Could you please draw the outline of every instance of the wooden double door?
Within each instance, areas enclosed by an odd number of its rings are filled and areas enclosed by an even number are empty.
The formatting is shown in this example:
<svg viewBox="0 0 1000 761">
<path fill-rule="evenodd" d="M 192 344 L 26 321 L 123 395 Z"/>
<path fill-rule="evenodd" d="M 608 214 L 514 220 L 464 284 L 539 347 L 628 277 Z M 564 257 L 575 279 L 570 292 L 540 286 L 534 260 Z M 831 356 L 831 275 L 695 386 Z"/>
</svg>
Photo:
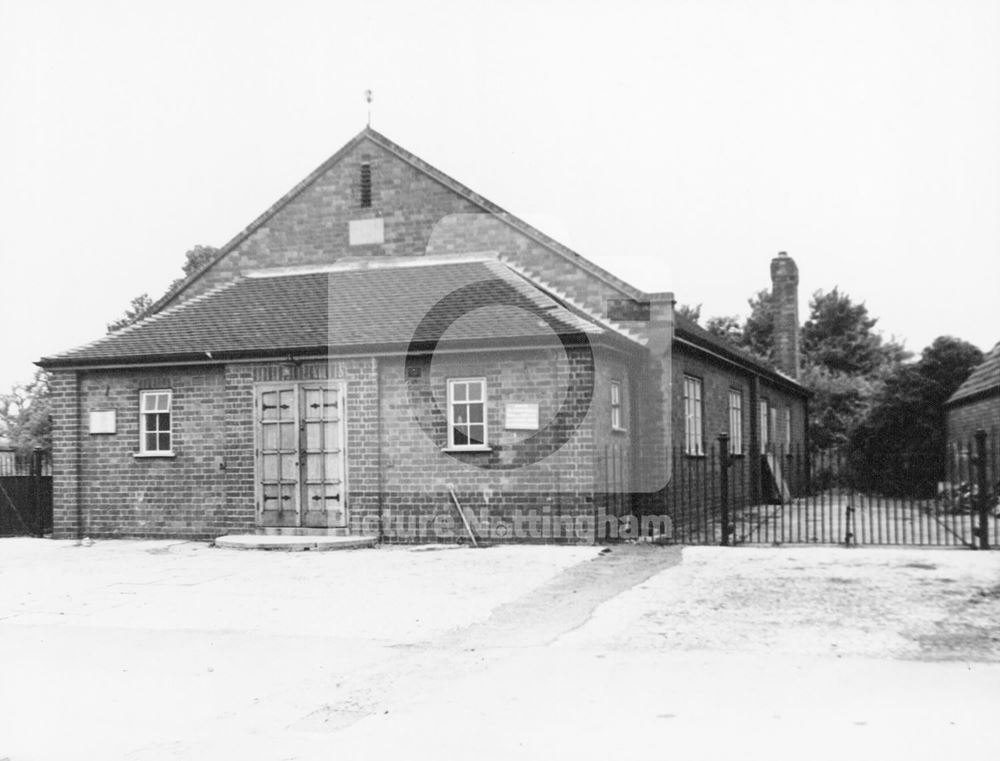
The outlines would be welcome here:
<svg viewBox="0 0 1000 761">
<path fill-rule="evenodd" d="M 347 527 L 344 387 L 340 383 L 312 382 L 261 384 L 255 387 L 256 460 L 255 469 L 258 526 L 266 527 L 337 528 Z"/>
</svg>

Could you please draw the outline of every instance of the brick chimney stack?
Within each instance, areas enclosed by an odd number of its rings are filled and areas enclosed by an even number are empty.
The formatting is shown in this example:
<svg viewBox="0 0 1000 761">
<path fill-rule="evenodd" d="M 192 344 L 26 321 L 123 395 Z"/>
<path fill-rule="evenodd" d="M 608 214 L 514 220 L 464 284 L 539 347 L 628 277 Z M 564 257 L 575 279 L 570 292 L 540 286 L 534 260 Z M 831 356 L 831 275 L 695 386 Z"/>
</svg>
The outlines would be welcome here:
<svg viewBox="0 0 1000 761">
<path fill-rule="evenodd" d="M 800 373 L 799 326 L 798 307 L 798 269 L 793 259 L 784 252 L 780 252 L 771 262 L 772 295 L 774 300 L 774 356 L 778 370 L 795 379 L 799 379 Z"/>
</svg>

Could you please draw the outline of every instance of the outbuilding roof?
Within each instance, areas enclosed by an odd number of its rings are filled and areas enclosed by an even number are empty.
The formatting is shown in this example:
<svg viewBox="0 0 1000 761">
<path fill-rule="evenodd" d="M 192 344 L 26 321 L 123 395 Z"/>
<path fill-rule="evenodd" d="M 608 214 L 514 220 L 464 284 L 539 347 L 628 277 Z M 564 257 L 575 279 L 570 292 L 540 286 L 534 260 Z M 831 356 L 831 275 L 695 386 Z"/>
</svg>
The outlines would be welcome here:
<svg viewBox="0 0 1000 761">
<path fill-rule="evenodd" d="M 578 313 L 496 260 L 425 262 L 416 257 L 411 263 L 348 262 L 304 271 L 264 271 L 248 274 L 88 344 L 39 361 L 43 367 L 140 363 L 149 361 L 218 360 L 235 357 L 406 350 L 409 346 L 432 347 L 441 338 L 442 345 L 489 347 L 551 340 L 554 334 L 568 341 L 605 335 L 613 331 Z"/>
<path fill-rule="evenodd" d="M 797 379 L 792 378 L 755 356 L 732 344 L 724 338 L 715 335 L 680 313 L 675 312 L 675 339 L 679 339 L 703 351 L 721 358 L 768 379 L 795 393 L 805 396 L 812 395 Z"/>
<path fill-rule="evenodd" d="M 949 399 L 947 403 L 949 406 L 994 394 L 1000 394 L 1000 341 L 994 347 L 985 357 L 982 363 L 976 367 L 965 381 Z"/>
</svg>

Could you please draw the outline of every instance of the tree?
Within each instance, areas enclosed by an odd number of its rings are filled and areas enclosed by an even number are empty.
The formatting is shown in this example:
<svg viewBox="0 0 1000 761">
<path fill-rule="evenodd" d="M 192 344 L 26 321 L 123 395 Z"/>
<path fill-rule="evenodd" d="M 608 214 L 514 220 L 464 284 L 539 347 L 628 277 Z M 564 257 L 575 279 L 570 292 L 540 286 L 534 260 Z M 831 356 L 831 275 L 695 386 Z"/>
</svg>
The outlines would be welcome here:
<svg viewBox="0 0 1000 761">
<path fill-rule="evenodd" d="M 31 382 L 24 384 L 16 384 L 9 393 L 0 394 L 0 429 L 10 438 L 13 445 L 23 456 L 29 453 L 37 446 L 47 449 L 51 448 L 52 436 L 50 376 L 44 370 L 38 369 Z"/>
<path fill-rule="evenodd" d="M 982 352 L 972 344 L 950 336 L 941 336 L 924 350 L 918 363 L 898 366 L 884 381 L 874 398 L 870 412 L 853 432 L 850 441 L 857 456 L 855 465 L 865 485 L 890 493 L 930 494 L 945 474 L 943 454 L 946 442 L 945 403 L 983 358 Z"/>
<path fill-rule="evenodd" d="M 769 362 L 773 360 L 775 307 L 773 294 L 768 290 L 764 289 L 759 291 L 747 301 L 751 310 L 749 316 L 744 324 L 740 341 L 740 346 L 748 352 L 761 359 Z"/>
<path fill-rule="evenodd" d="M 809 317 L 801 331 L 802 374 L 800 380 L 814 395 L 810 403 L 809 442 L 813 450 L 825 450 L 846 445 L 853 431 L 871 410 L 873 398 L 884 380 L 910 356 L 902 345 L 893 340 L 886 341 L 874 330 L 878 320 L 870 316 L 864 303 L 856 304 L 836 287 L 830 292 L 817 291 L 812 295 Z M 728 339 L 737 347 L 766 362 L 773 363 L 775 306 L 772 291 L 761 290 L 748 300 L 751 313 L 741 327 L 736 317 L 710 317 L 705 326 L 714 334 Z"/>
<path fill-rule="evenodd" d="M 824 450 L 848 444 L 854 432 L 870 413 L 875 396 L 880 392 L 886 378 L 892 375 L 910 355 L 900 343 L 884 340 L 874 329 L 878 319 L 870 316 L 864 303 L 856 304 L 836 287 L 830 292 L 815 291 L 810 302 L 810 316 L 802 327 L 803 382 L 815 395 L 810 404 L 809 444 L 815 450 Z"/>
<path fill-rule="evenodd" d="M 168 293 L 172 291 L 187 278 L 199 270 L 205 265 L 209 263 L 218 253 L 218 249 L 214 247 L 198 244 L 185 253 L 185 260 L 182 266 L 183 276 L 172 281 L 167 290 Z"/>
<path fill-rule="evenodd" d="M 676 312 L 686 318 L 697 324 L 699 321 L 702 304 L 699 304 L 693 307 L 685 304 L 681 304 L 676 307 Z"/>
<path fill-rule="evenodd" d="M 743 329 L 737 316 L 718 316 L 709 318 L 705 325 L 705 329 L 713 335 L 725 339 L 734 345 L 739 346 L 741 342 L 743 333 Z"/>
<path fill-rule="evenodd" d="M 172 281 L 167 290 L 168 293 L 172 291 L 188 277 L 199 270 L 218 254 L 218 249 L 212 246 L 196 245 L 185 253 L 185 260 L 182 266 L 183 276 Z M 146 292 L 132 299 L 129 306 L 121 317 L 106 326 L 109 334 L 136 322 L 146 315 L 154 303 Z"/>
<path fill-rule="evenodd" d="M 833 372 L 823 366 L 807 365 L 804 369 L 800 380 L 813 394 L 809 407 L 809 445 L 813 451 L 829 451 L 846 445 L 855 427 L 869 411 L 877 380 L 867 377 Z"/>
<path fill-rule="evenodd" d="M 153 304 L 152 300 L 146 292 L 132 299 L 129 306 L 121 317 L 107 325 L 107 332 L 112 333 L 117 331 L 134 323 L 143 318 Z"/>
<path fill-rule="evenodd" d="M 199 244 L 186 252 L 185 257 L 185 261 L 182 267 L 185 277 L 189 276 L 200 269 L 215 257 L 218 253 L 218 248 Z"/>
<path fill-rule="evenodd" d="M 826 294 L 819 290 L 812 295 L 810 316 L 803 326 L 801 336 L 802 352 L 811 364 L 822 366 L 834 372 L 868 375 L 874 372 L 882 363 L 884 359 L 881 349 L 882 339 L 873 329 L 878 320 L 870 317 L 864 303 L 855 305 L 850 298 L 836 287 Z"/>
</svg>

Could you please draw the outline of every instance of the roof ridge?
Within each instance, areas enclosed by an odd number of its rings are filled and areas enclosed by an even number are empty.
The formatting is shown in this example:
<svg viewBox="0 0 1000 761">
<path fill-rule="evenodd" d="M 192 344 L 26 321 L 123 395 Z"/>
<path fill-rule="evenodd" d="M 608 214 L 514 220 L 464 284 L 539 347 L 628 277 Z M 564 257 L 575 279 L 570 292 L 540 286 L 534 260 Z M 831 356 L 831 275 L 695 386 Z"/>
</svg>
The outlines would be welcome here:
<svg viewBox="0 0 1000 761">
<path fill-rule="evenodd" d="M 190 285 L 247 239 L 270 218 L 310 186 L 338 162 L 362 140 L 367 139 L 398 157 L 440 184 L 496 217 L 501 221 L 593 275 L 612 287 L 633 298 L 642 298 L 642 291 L 604 269 L 468 187 L 370 127 L 366 126 L 351 139 L 223 246 L 213 258 L 185 278 L 152 305 L 151 310 L 157 311 L 165 307 Z"/>
<path fill-rule="evenodd" d="M 498 252 L 484 251 L 465 254 L 438 254 L 430 256 L 417 256 L 381 257 L 376 259 L 354 258 L 343 259 L 327 264 L 264 268 L 242 272 L 244 278 L 256 279 L 272 277 L 286 277 L 303 275 L 342 272 L 401 269 L 474 263 L 485 263 L 497 260 Z"/>
<path fill-rule="evenodd" d="M 529 223 L 498 205 L 391 140 L 384 135 L 369 127 L 366 132 L 370 138 L 451 190 L 484 209 L 517 230 L 535 239 L 541 244 L 605 281 L 609 285 L 635 298 L 644 295 L 641 290 L 614 275 L 557 240 L 539 230 Z"/>
</svg>

